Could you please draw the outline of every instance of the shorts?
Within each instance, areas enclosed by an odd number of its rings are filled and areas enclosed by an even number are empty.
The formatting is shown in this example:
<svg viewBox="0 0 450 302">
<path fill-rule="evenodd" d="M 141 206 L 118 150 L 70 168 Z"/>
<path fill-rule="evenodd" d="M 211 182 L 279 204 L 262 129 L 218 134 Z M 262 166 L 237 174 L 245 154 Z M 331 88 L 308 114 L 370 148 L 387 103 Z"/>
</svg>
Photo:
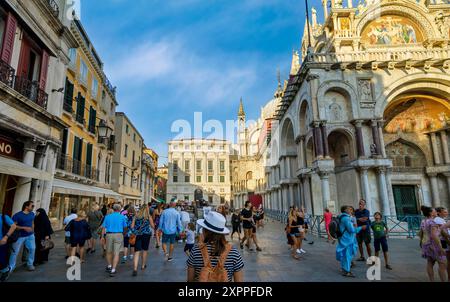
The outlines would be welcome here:
<svg viewBox="0 0 450 302">
<path fill-rule="evenodd" d="M 252 233 L 255 234 L 257 230 L 256 226 L 253 226 L 252 229 Z"/>
<path fill-rule="evenodd" d="M 125 236 L 127 237 L 124 237 L 123 243 L 123 247 L 126 248 L 132 248 L 136 247 L 134 245 L 130 245 L 129 240 L 129 236 Z"/>
<path fill-rule="evenodd" d="M 241 225 L 239 224 L 233 224 L 232 227 L 232 233 L 235 233 L 236 232 L 240 234 L 241 232 Z"/>
<path fill-rule="evenodd" d="M 289 236 L 299 238 L 302 236 L 301 233 L 290 233 Z"/>
<path fill-rule="evenodd" d="M 374 242 L 375 252 L 379 252 L 380 250 L 380 245 L 383 252 L 388 252 L 388 248 L 387 239 L 386 237 L 383 237 L 379 238 L 374 238 Z"/>
<path fill-rule="evenodd" d="M 164 234 L 163 232 L 162 239 L 162 243 L 164 244 L 168 243 L 173 244 L 176 242 L 176 234 Z"/>
<path fill-rule="evenodd" d="M 99 227 L 97 227 L 93 226 L 92 228 L 91 226 L 91 238 L 95 240 L 98 240 L 100 236 L 99 231 Z"/>
<path fill-rule="evenodd" d="M 112 253 L 116 255 L 118 255 L 121 251 L 123 247 L 124 240 L 123 235 L 122 233 L 109 233 L 111 234 L 106 234 L 106 249 L 107 253 Z"/>
<path fill-rule="evenodd" d="M 66 245 L 70 245 L 71 243 L 70 236 L 66 236 L 65 239 L 65 243 Z"/>
<path fill-rule="evenodd" d="M 361 231 L 356 235 L 358 244 L 362 244 L 363 242 L 367 244 L 370 244 L 371 242 L 371 235 L 370 231 Z"/>
<path fill-rule="evenodd" d="M 448 244 L 446 240 L 441 240 L 441 245 L 443 249 L 449 251 L 449 248 Z"/>
<path fill-rule="evenodd" d="M 184 248 L 184 252 L 188 252 L 187 251 L 191 252 L 192 248 L 193 250 L 194 244 L 186 244 Z"/>
<path fill-rule="evenodd" d="M 86 240 L 71 240 L 70 243 L 71 247 L 74 248 L 79 246 L 80 248 L 83 247 L 84 247 Z"/>
<path fill-rule="evenodd" d="M 144 234 L 142 235 L 137 235 L 136 237 L 135 250 L 136 252 L 143 251 L 148 251 L 149 249 L 151 234 Z"/>
</svg>

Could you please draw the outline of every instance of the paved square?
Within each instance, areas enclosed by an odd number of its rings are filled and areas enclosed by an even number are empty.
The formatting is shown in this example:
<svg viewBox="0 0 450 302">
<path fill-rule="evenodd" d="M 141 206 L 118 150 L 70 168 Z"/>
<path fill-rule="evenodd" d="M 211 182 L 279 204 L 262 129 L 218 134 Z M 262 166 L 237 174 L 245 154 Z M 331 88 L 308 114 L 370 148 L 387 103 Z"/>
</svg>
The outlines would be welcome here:
<svg viewBox="0 0 450 302">
<path fill-rule="evenodd" d="M 354 270 L 356 279 L 343 278 L 339 273 L 339 264 L 335 259 L 335 246 L 328 243 L 323 239 L 313 238 L 315 242 L 312 246 L 307 243 L 303 246 L 307 253 L 301 262 L 291 259 L 284 233 L 284 226 L 277 222 L 272 221 L 267 223 L 265 228 L 258 231 L 258 236 L 264 251 L 258 253 L 256 252 L 241 251 L 245 264 L 244 274 L 245 281 L 258 282 L 367 282 L 366 273 L 368 266 L 358 261 Z M 82 265 L 82 282 L 169 282 L 184 282 L 186 278 L 185 262 L 187 258 L 183 252 L 184 244 L 177 244 L 175 252 L 175 259 L 172 263 L 165 262 L 162 250 L 154 249 L 154 240 L 152 240 L 152 247 L 149 254 L 148 269 L 144 272 L 139 271 L 138 277 L 132 277 L 132 262 L 119 265 L 117 277 L 111 278 L 105 271 L 106 263 L 98 250 L 96 254 L 87 256 L 87 262 Z M 425 271 L 425 260 L 421 258 L 421 253 L 417 239 L 390 239 L 391 263 L 394 269 L 393 271 L 386 271 L 383 266 L 381 273 L 381 281 L 388 282 L 404 281 L 409 282 L 428 281 Z M 35 272 L 28 272 L 20 265 L 8 281 L 13 282 L 67 282 L 66 275 L 67 267 L 64 260 L 63 233 L 58 233 L 53 237 L 58 246 L 50 252 L 50 262 L 42 266 L 38 266 Z"/>
</svg>

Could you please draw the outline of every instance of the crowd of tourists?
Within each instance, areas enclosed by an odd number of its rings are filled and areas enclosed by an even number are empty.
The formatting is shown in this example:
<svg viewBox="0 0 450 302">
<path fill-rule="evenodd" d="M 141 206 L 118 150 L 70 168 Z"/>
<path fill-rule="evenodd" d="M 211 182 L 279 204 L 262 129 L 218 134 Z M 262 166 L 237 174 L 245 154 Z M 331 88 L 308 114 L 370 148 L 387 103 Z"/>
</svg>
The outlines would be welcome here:
<svg viewBox="0 0 450 302">
<path fill-rule="evenodd" d="M 120 265 L 128 262 L 132 263 L 132 276 L 136 276 L 148 268 L 148 256 L 152 238 L 156 249 L 163 249 L 164 261 L 172 262 L 174 258 L 174 251 L 176 243 L 184 243 L 184 252 L 188 258 L 186 262 L 188 281 L 242 281 L 244 264 L 240 252 L 233 244 L 237 234 L 237 245 L 242 251 L 246 247 L 248 252 L 262 251 L 257 236 L 258 230 L 264 227 L 265 214 L 262 206 L 256 207 L 249 201 L 242 210 L 221 206 L 214 210 L 209 207 L 204 207 L 203 218 L 193 221 L 189 206 L 173 200 L 169 203 L 149 203 L 137 208 L 131 205 L 112 204 L 101 208 L 95 203 L 88 211 L 72 209 L 64 221 L 66 257 L 69 266 L 77 259 L 84 265 L 88 256 L 96 253 L 97 245 L 101 247 L 106 264 L 106 273 L 112 277 L 116 276 Z M 323 217 L 327 234 L 327 242 L 336 246 L 336 258 L 340 263 L 342 276 L 355 278 L 352 270 L 358 262 L 365 262 L 364 265 L 374 265 L 382 251 L 385 269 L 392 270 L 389 254 L 388 239 L 390 230 L 381 212 L 376 212 L 372 217 L 364 199 L 360 199 L 357 209 L 349 205 L 342 206 L 339 213 L 336 217 L 329 209 L 325 209 Z M 31 200 L 23 204 L 22 210 L 12 216 L 0 215 L 0 279 L 5 282 L 16 268 L 20 251 L 23 246 L 22 261 L 28 271 L 34 271 L 37 265 L 45 265 L 49 259 L 49 252 L 55 246 L 52 240 L 53 230 L 45 209 L 34 210 L 35 205 Z M 437 264 L 440 281 L 450 280 L 450 226 L 447 209 L 422 206 L 422 211 L 425 218 L 421 224 L 419 235 L 423 258 L 427 260 L 427 273 L 431 282 L 435 279 L 435 268 Z M 289 210 L 285 231 L 292 258 L 302 260 L 305 254 L 304 243 L 307 239 L 310 221 L 305 209 L 292 206 Z M 231 230 L 227 227 L 227 218 L 230 214 Z"/>
</svg>

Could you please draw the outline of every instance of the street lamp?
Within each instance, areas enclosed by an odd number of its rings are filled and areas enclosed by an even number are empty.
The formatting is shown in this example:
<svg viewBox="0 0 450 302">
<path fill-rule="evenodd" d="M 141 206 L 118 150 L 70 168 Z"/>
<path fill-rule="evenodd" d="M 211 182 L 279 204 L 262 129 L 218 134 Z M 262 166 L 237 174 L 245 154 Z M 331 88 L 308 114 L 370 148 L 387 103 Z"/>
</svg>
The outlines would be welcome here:
<svg viewBox="0 0 450 302">
<path fill-rule="evenodd" d="M 108 126 L 106 122 L 102 119 L 99 124 L 98 127 L 98 131 L 100 139 L 101 138 L 108 138 L 112 132 L 112 128 Z"/>
</svg>

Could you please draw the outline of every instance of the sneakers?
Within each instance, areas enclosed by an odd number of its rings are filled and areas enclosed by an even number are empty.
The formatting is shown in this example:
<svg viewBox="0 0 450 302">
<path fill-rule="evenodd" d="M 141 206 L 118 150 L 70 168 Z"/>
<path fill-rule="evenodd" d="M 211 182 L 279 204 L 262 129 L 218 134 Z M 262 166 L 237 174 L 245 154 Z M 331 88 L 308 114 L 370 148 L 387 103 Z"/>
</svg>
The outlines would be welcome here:
<svg viewBox="0 0 450 302">
<path fill-rule="evenodd" d="M 135 269 L 132 274 L 133 277 L 135 277 L 139 274 L 138 273 Z"/>
<path fill-rule="evenodd" d="M 28 266 L 27 269 L 27 270 L 31 272 L 34 271 L 35 271 L 35 266 L 31 265 L 32 266 Z"/>
<path fill-rule="evenodd" d="M 134 256 L 132 253 L 129 257 L 130 262 L 132 259 L 133 261 Z"/>
<path fill-rule="evenodd" d="M 300 249 L 300 252 L 304 254 L 306 254 L 306 251 L 302 249 Z"/>
<path fill-rule="evenodd" d="M 166 261 L 171 262 L 173 261 L 173 258 L 167 258 L 169 259 Z"/>
<path fill-rule="evenodd" d="M 115 271 L 111 271 L 110 273 L 110 277 L 115 277 L 117 274 L 117 272 Z"/>
<path fill-rule="evenodd" d="M 302 253 L 298 248 L 296 251 L 297 254 L 302 254 Z"/>
<path fill-rule="evenodd" d="M 110 273 L 112 271 L 112 267 L 111 266 L 107 266 L 106 268 L 106 272 Z"/>
<path fill-rule="evenodd" d="M 258 247 L 255 249 L 259 252 L 261 252 L 263 250 L 259 247 Z"/>
<path fill-rule="evenodd" d="M 11 270 L 9 269 L 8 271 L 1 274 L 0 278 L 0 282 L 5 282 L 9 279 Z"/>
<path fill-rule="evenodd" d="M 127 260 L 127 256 L 123 256 L 122 259 L 121 263 L 123 264 L 126 263 Z"/>
<path fill-rule="evenodd" d="M 386 265 L 385 268 L 389 270 L 393 270 L 393 269 L 390 265 Z"/>
</svg>

